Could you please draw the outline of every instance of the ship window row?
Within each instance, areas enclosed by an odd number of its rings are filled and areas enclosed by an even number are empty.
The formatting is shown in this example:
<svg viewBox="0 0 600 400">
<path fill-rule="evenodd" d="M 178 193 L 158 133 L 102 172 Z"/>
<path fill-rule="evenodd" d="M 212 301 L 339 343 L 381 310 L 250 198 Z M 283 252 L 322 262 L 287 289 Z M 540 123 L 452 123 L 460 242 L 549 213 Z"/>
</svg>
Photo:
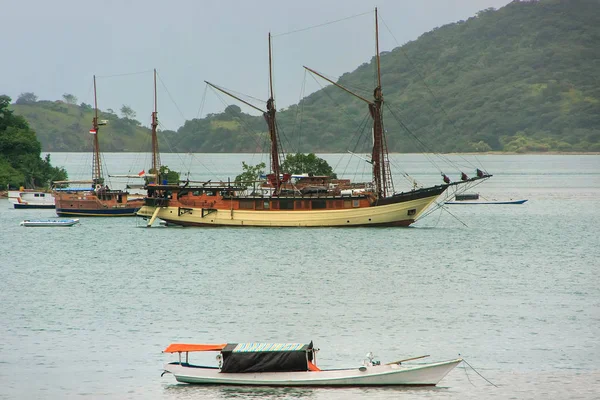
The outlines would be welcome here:
<svg viewBox="0 0 600 400">
<path fill-rule="evenodd" d="M 351 200 L 347 199 L 342 200 L 338 199 L 331 200 L 325 199 L 300 200 L 290 199 L 270 200 L 272 201 L 261 199 L 242 199 L 239 203 L 239 208 L 249 210 L 253 209 L 260 210 L 267 210 L 271 209 L 284 210 L 304 210 L 333 209 L 356 208 L 360 206 L 360 201 L 355 199 Z"/>
</svg>

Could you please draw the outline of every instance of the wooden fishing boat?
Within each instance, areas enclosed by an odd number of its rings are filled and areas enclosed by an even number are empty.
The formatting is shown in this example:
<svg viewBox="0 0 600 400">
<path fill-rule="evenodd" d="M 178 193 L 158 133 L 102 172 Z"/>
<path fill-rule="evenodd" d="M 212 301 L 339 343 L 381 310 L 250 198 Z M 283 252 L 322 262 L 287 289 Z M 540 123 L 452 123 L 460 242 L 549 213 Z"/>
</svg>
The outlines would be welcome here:
<svg viewBox="0 0 600 400">
<path fill-rule="evenodd" d="M 93 146 L 92 179 L 88 181 L 57 181 L 53 182 L 57 216 L 134 216 L 143 205 L 144 201 L 142 197 L 130 197 L 129 193 L 123 190 L 111 189 L 105 182 L 101 161 L 98 135 L 100 126 L 105 125 L 107 121 L 99 121 L 96 90 L 96 78 L 94 75 L 94 99 L 95 115 L 93 119 L 93 125 L 89 132 L 93 135 Z M 83 184 L 92 186 L 85 189 L 66 187 L 75 184 Z"/>
<path fill-rule="evenodd" d="M 21 188 L 18 190 L 8 190 L 8 198 L 15 209 L 37 208 L 46 209 L 51 209 L 55 208 L 55 200 L 53 194 L 42 190 L 28 189 Z"/>
<path fill-rule="evenodd" d="M 316 355 L 317 351 L 311 343 L 307 344 L 299 343 L 238 343 L 216 344 L 171 344 L 163 352 L 179 354 L 179 361 L 169 363 L 164 366 L 164 373 L 172 373 L 178 382 L 194 384 L 287 386 L 374 386 L 393 385 L 416 386 L 435 386 L 454 368 L 463 360 L 459 358 L 447 361 L 422 364 L 407 364 L 406 362 L 426 356 L 382 364 L 370 355 L 361 366 L 342 369 L 321 369 L 317 366 Z M 214 351 L 218 352 L 218 366 L 202 366 L 189 364 L 189 352 Z M 185 353 L 185 361 L 182 360 L 182 353 Z"/>
<path fill-rule="evenodd" d="M 148 227 L 158 218 L 174 225 L 189 226 L 241 226 L 284 227 L 411 226 L 450 186 L 467 185 L 492 176 L 481 171 L 473 177 L 452 183 L 444 174 L 444 184 L 421 188 L 414 187 L 410 190 L 398 193 L 394 189 L 383 122 L 383 96 L 381 88 L 377 15 L 375 10 L 377 76 L 378 82 L 372 101 L 352 92 L 312 70 L 307 69 L 366 103 L 373 121 L 373 143 L 370 162 L 372 166 L 372 181 L 361 185 L 361 190 L 353 190 L 353 186 L 329 178 L 316 189 L 303 191 L 291 184 L 291 174 L 284 173 L 281 168 L 283 158 L 277 125 L 272 75 L 271 35 L 269 33 L 269 82 L 270 96 L 266 103 L 266 111 L 207 81 L 210 86 L 263 113 L 270 137 L 270 159 L 271 173 L 267 175 L 267 182 L 271 190 L 260 192 L 248 187 L 250 183 L 212 182 L 187 182 L 177 185 L 148 184 L 146 202 L 136 215 L 149 220 Z"/>
<path fill-rule="evenodd" d="M 34 220 L 25 220 L 20 223 L 21 226 L 28 227 L 69 227 L 79 223 L 79 219 L 38 219 Z"/>
</svg>

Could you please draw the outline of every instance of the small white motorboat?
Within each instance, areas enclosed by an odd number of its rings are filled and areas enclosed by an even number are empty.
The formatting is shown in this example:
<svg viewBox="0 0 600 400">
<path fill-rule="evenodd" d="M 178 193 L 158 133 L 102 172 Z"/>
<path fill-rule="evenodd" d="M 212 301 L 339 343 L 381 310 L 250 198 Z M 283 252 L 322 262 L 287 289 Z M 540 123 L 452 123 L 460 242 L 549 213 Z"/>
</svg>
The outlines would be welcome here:
<svg viewBox="0 0 600 400">
<path fill-rule="evenodd" d="M 418 357 L 382 364 L 369 355 L 362 366 L 344 369 L 321 369 L 316 366 L 316 349 L 311 344 L 295 343 L 239 343 L 217 344 L 172 344 L 163 351 L 169 353 L 179 353 L 179 361 L 166 364 L 163 373 L 172 373 L 178 382 L 197 384 L 284 386 L 371 386 L 380 385 L 434 386 L 463 360 L 459 358 L 447 361 L 423 364 L 404 364 L 405 362 L 423 358 L 428 356 Z M 189 353 L 198 351 L 218 351 L 218 366 L 198 366 L 189 363 Z M 185 362 L 180 358 L 185 352 Z"/>
<path fill-rule="evenodd" d="M 10 201 L 15 209 L 30 208 L 40 208 L 55 209 L 55 199 L 52 193 L 28 189 L 20 188 L 20 190 L 9 190 L 8 195 Z"/>
<path fill-rule="evenodd" d="M 79 219 L 37 219 L 35 220 L 25 220 L 20 223 L 21 226 L 30 227 L 54 227 L 58 226 L 67 227 L 72 226 L 79 223 Z"/>
</svg>

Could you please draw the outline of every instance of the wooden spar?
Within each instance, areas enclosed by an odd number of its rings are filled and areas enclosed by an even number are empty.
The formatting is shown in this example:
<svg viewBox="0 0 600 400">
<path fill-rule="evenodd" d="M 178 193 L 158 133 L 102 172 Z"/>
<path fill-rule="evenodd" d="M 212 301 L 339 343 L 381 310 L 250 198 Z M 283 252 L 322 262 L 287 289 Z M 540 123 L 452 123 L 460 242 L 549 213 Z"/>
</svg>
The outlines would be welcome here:
<svg viewBox="0 0 600 400">
<path fill-rule="evenodd" d="M 341 85 L 326 77 L 312 69 L 308 67 L 304 66 L 305 69 L 314 74 L 318 76 L 339 88 L 354 96 L 363 101 L 369 104 L 373 104 L 371 103 L 373 102 L 353 92 Z"/>
<path fill-rule="evenodd" d="M 376 51 L 377 69 L 378 87 L 381 87 L 380 58 L 379 46 L 378 35 L 378 15 L 377 8 L 375 8 L 375 21 L 376 41 Z"/>
<path fill-rule="evenodd" d="M 275 195 L 279 194 L 281 183 L 278 144 L 278 138 L 276 124 L 276 111 L 274 97 L 272 66 L 272 56 L 271 35 L 269 31 L 268 37 L 269 57 L 269 73 L 270 93 L 270 97 L 267 102 L 267 110 L 264 115 L 268 125 L 271 144 L 271 170 L 274 175 L 275 187 Z"/>
<path fill-rule="evenodd" d="M 102 184 L 100 153 L 99 147 L 98 132 L 99 128 L 98 119 L 97 93 L 96 90 L 96 78 L 94 74 L 93 78 L 94 90 L 94 102 L 95 114 L 93 118 L 93 128 L 94 134 L 93 143 L 94 147 L 93 160 L 93 166 L 92 177 L 94 188 L 97 186 Z"/>
<path fill-rule="evenodd" d="M 265 111 L 261 109 L 244 100 L 213 84 L 207 81 L 205 81 L 205 83 L 212 87 L 229 96 L 237 100 L 254 109 L 262 113 Z"/>
<path fill-rule="evenodd" d="M 159 153 L 158 141 L 157 136 L 157 128 L 158 124 L 157 115 L 157 98 L 156 75 L 156 69 L 154 69 L 154 110 L 152 113 L 152 124 L 151 122 L 152 130 L 152 168 L 154 172 L 154 184 L 160 184 L 159 179 L 160 162 Z"/>
<path fill-rule="evenodd" d="M 402 362 L 411 361 L 428 357 L 430 357 L 430 355 L 422 355 L 424 356 L 413 357 L 396 361 L 391 362 L 384 364 L 386 365 L 401 364 Z"/>
</svg>

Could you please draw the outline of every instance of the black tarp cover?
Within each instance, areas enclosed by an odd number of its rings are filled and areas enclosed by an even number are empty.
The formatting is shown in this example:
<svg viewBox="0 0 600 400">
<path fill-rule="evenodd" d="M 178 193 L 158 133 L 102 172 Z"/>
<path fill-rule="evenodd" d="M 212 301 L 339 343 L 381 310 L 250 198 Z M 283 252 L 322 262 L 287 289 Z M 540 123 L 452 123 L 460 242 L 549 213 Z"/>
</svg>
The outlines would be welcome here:
<svg viewBox="0 0 600 400">
<path fill-rule="evenodd" d="M 312 353 L 313 343 L 308 344 L 277 344 L 263 343 L 241 344 L 236 343 L 228 344 L 221 352 L 223 360 L 221 372 L 228 373 L 274 372 L 281 372 L 304 371 L 308 371 L 307 359 L 313 361 Z"/>
</svg>

